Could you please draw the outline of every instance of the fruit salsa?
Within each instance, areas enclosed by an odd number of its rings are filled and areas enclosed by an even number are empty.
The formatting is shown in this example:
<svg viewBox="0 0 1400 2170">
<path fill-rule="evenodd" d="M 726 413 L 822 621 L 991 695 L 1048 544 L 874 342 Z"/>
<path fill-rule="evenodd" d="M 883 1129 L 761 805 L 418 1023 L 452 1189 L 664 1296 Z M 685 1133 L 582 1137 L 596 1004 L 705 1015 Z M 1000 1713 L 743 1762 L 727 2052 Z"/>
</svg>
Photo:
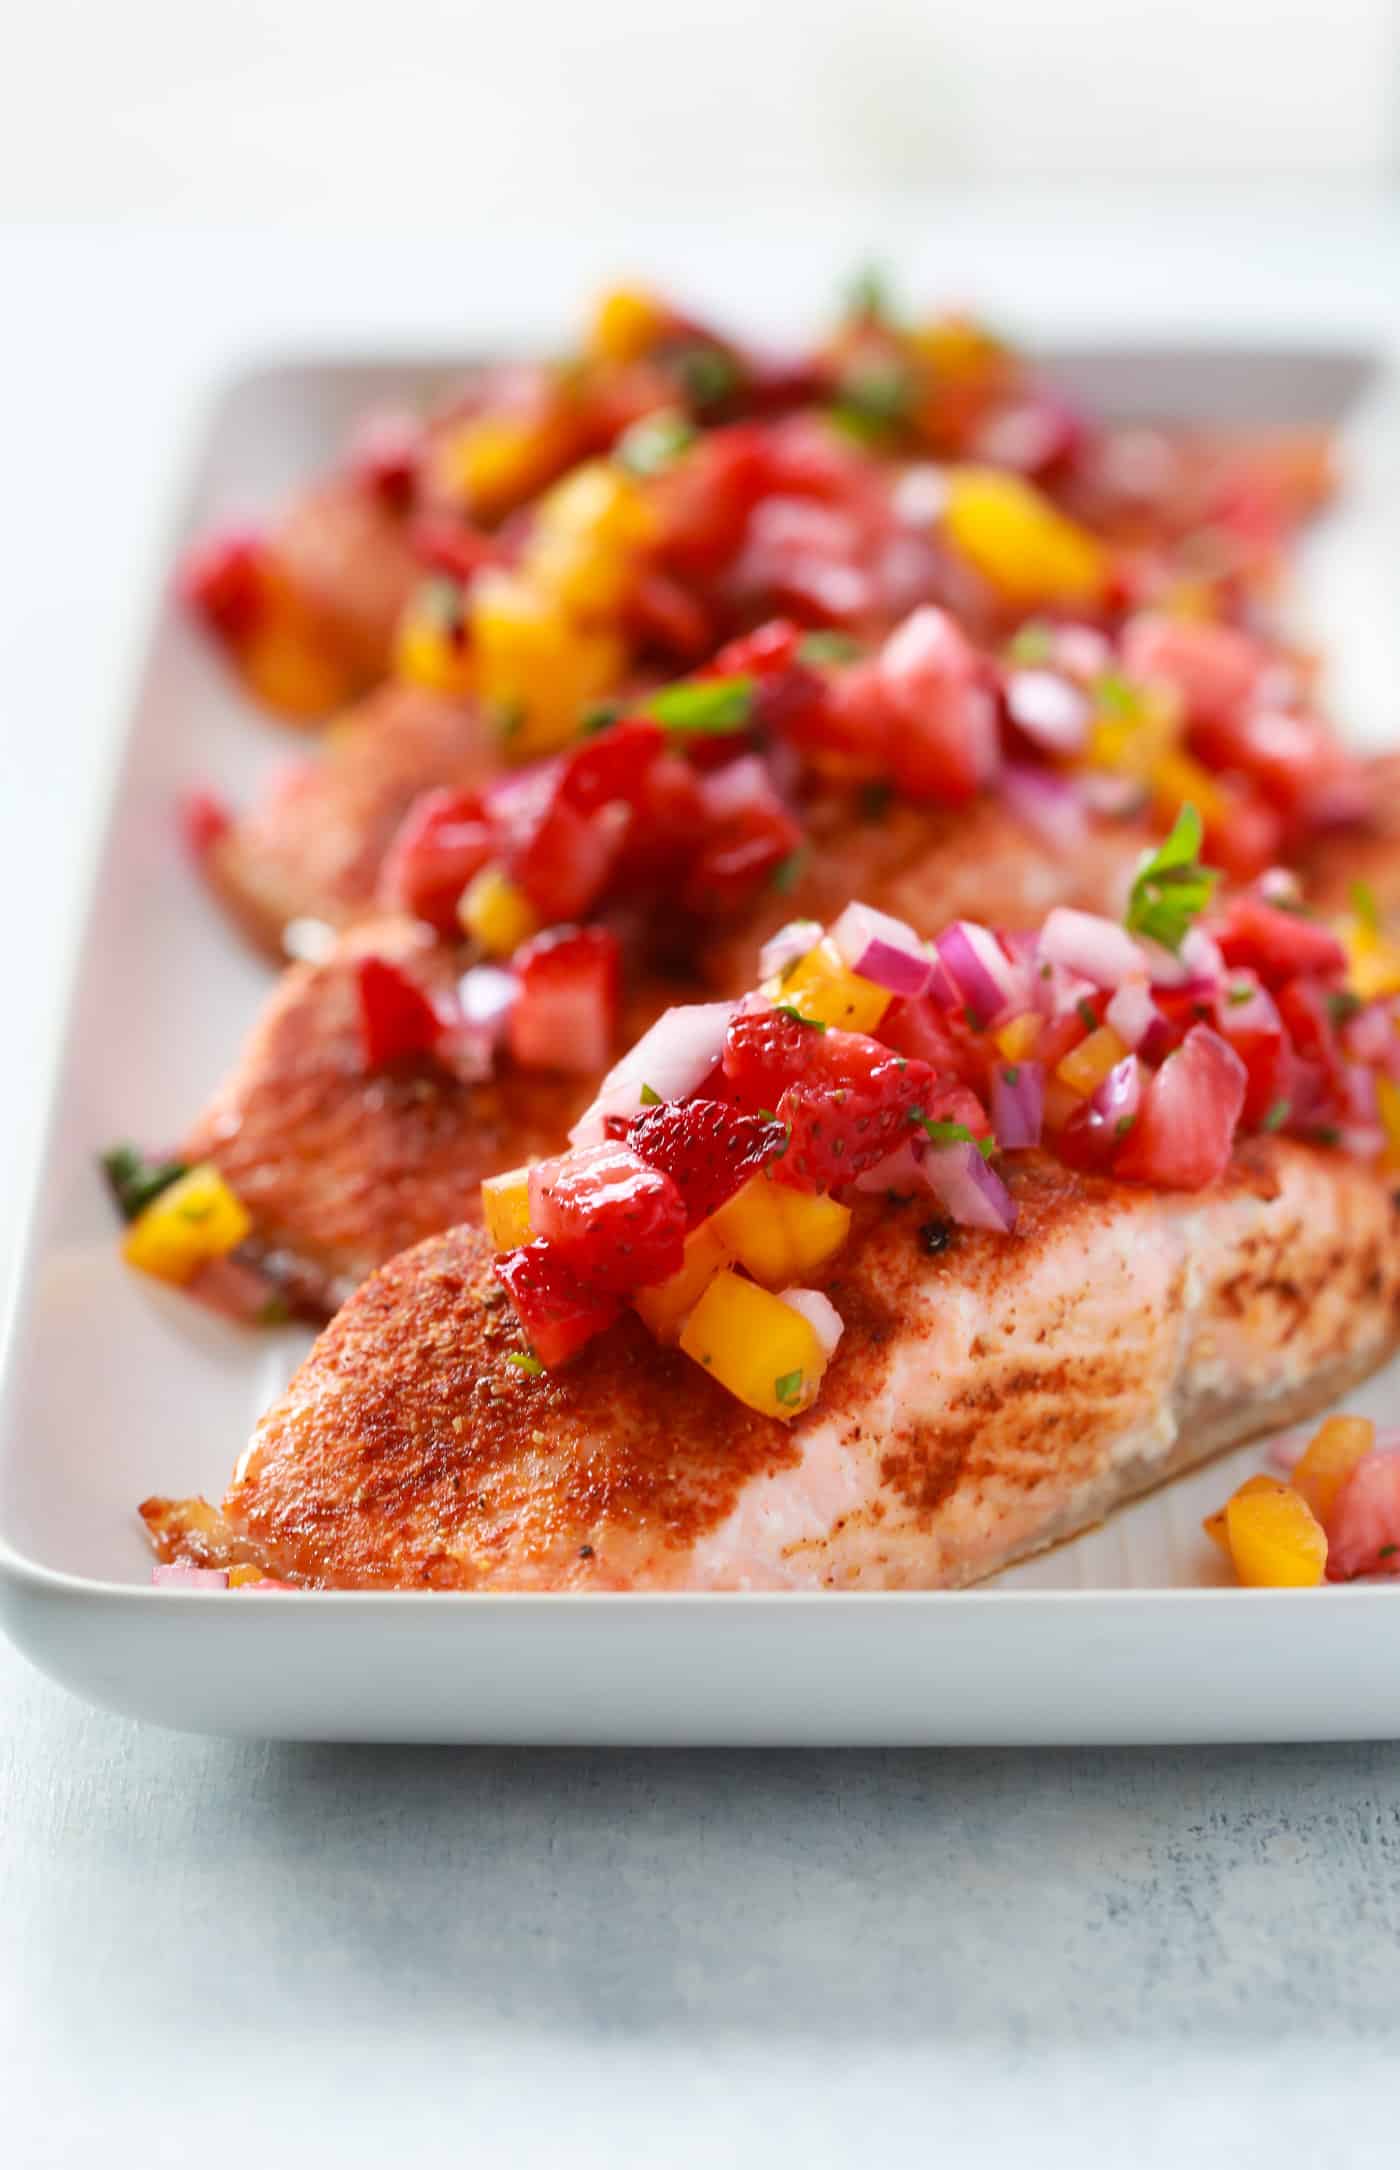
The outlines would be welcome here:
<svg viewBox="0 0 1400 2170">
<path fill-rule="evenodd" d="M 1378 1432 L 1372 1420 L 1345 1414 L 1328 1417 L 1311 1437 L 1283 1438 L 1273 1444 L 1272 1459 L 1287 1475 L 1259 1474 L 1247 1478 L 1203 1526 L 1209 1538 L 1225 1552 L 1238 1580 L 1247 1586 L 1304 1587 L 1400 1574 L 1400 1432 Z"/>
</svg>

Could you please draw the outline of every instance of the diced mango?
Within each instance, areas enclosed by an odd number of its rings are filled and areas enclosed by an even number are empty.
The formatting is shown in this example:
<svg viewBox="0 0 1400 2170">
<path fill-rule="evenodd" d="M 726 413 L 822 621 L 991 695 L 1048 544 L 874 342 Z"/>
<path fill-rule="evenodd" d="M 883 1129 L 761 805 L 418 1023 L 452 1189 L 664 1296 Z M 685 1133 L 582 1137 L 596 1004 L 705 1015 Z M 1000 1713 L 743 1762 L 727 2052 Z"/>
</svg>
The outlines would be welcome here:
<svg viewBox="0 0 1400 2170">
<path fill-rule="evenodd" d="M 1282 1478 L 1259 1473 L 1244 1480 L 1231 1497 L 1243 1497 L 1265 1492 L 1276 1493 L 1286 1490 L 1287 1486 Z M 1230 1549 L 1227 1528 L 1227 1504 L 1203 1519 L 1202 1528 L 1208 1537 L 1228 1554 Z"/>
<path fill-rule="evenodd" d="M 477 689 L 483 701 L 513 721 L 508 750 L 513 758 L 527 758 L 565 744 L 575 734 L 583 708 L 613 688 L 625 667 L 626 648 L 612 633 L 580 628 L 552 596 L 516 576 L 496 575 L 478 582 L 472 605 L 472 638 L 477 657 Z"/>
<path fill-rule="evenodd" d="M 1042 1020 L 1035 1012 L 1024 1012 L 1014 1017 L 994 1035 L 998 1050 L 1008 1062 L 1015 1063 L 1030 1059 L 1039 1040 Z"/>
<path fill-rule="evenodd" d="M 809 1406 L 816 1397 L 827 1362 L 823 1345 L 808 1320 L 778 1297 L 728 1268 L 714 1274 L 681 1331 L 679 1346 L 746 1405 L 767 1416 L 787 1422 Z"/>
<path fill-rule="evenodd" d="M 890 991 L 850 970 L 828 937 L 799 959 L 783 977 L 779 1000 L 815 1022 L 856 1032 L 872 1033 L 881 1022 L 893 999 Z"/>
<path fill-rule="evenodd" d="M 1321 1584 L 1326 1566 L 1328 1538 L 1302 1495 L 1286 1486 L 1274 1491 L 1261 1490 L 1235 1495 L 1226 1508 L 1227 1537 L 1236 1573 L 1241 1583 L 1256 1587 L 1303 1587 Z"/>
<path fill-rule="evenodd" d="M 914 326 L 906 335 L 910 350 L 941 379 L 950 384 L 965 383 L 997 374 L 1007 366 L 1006 348 L 975 320 L 963 316 L 947 315 Z"/>
<path fill-rule="evenodd" d="M 299 618 L 277 615 L 258 627 L 237 651 L 242 678 L 258 700 L 279 713 L 296 718 L 314 718 L 328 714 L 353 697 L 359 686 L 356 672 L 331 647 L 325 636 Z"/>
<path fill-rule="evenodd" d="M 1103 589 L 1108 569 L 1105 554 L 1095 537 L 1062 514 L 1042 493 L 1018 476 L 991 468 L 965 467 L 951 471 L 943 515 L 948 540 L 1005 598 L 1026 609 L 1045 604 L 1092 606 Z"/>
<path fill-rule="evenodd" d="M 410 605 L 396 632 L 394 661 L 395 675 L 404 681 L 450 695 L 469 693 L 475 677 L 470 642 L 439 617 Z"/>
<path fill-rule="evenodd" d="M 1375 1426 L 1369 1419 L 1337 1414 L 1324 1420 L 1292 1472 L 1292 1484 L 1325 1528 L 1329 1520 L 1339 1493 L 1359 1461 L 1375 1447 Z"/>
<path fill-rule="evenodd" d="M 521 569 L 530 584 L 552 595 L 569 614 L 580 618 L 601 617 L 617 610 L 634 584 L 637 555 L 656 532 L 656 517 L 647 497 L 629 476 L 604 461 L 590 461 L 577 469 L 542 500 Z"/>
<path fill-rule="evenodd" d="M 228 1569 L 228 1587 L 231 1589 L 260 1583 L 267 1579 L 264 1571 L 261 1567 L 250 1564 L 241 1564 Z"/>
<path fill-rule="evenodd" d="M 1122 684 L 1112 678 L 1119 694 L 1110 705 L 1103 694 L 1093 719 L 1085 757 L 1090 766 L 1126 772 L 1150 783 L 1157 771 L 1178 746 L 1185 716 L 1178 693 L 1167 685 Z"/>
<path fill-rule="evenodd" d="M 573 426 L 561 412 L 496 410 L 471 419 L 440 439 L 433 456 L 433 484 L 443 493 L 460 501 L 474 516 L 491 522 L 535 494 L 567 463 L 573 446 Z"/>
<path fill-rule="evenodd" d="M 598 360 L 619 364 L 634 362 L 649 353 L 666 331 L 669 320 L 664 307 L 645 289 L 621 286 L 605 292 L 597 302 L 587 336 L 587 352 Z"/>
<path fill-rule="evenodd" d="M 147 1274 L 176 1284 L 187 1281 L 199 1266 L 232 1250 L 250 1234 L 254 1222 L 244 1206 L 213 1165 L 201 1162 L 162 1192 L 129 1227 L 122 1246 L 125 1261 Z"/>
<path fill-rule="evenodd" d="M 1348 961 L 1348 986 L 1363 1003 L 1400 993 L 1400 946 L 1390 940 L 1378 929 L 1358 919 L 1349 919 L 1338 930 Z"/>
<path fill-rule="evenodd" d="M 1056 1070 L 1057 1077 L 1081 1096 L 1088 1096 L 1098 1087 L 1128 1052 L 1126 1045 L 1112 1029 L 1105 1025 L 1095 1030 L 1063 1057 Z"/>
<path fill-rule="evenodd" d="M 496 865 L 480 869 L 459 900 L 458 915 L 464 932 L 476 940 L 489 956 L 507 957 L 539 930 L 539 919 L 526 893 Z"/>
<path fill-rule="evenodd" d="M 529 1200 L 529 1167 L 521 1167 L 484 1179 L 481 1191 L 484 1223 L 489 1238 L 496 1252 L 512 1250 L 531 1240 Z"/>
<path fill-rule="evenodd" d="M 1387 1160 L 1390 1165 L 1400 1165 L 1400 1088 L 1390 1078 L 1378 1073 L 1375 1079 L 1379 1112 L 1387 1141 Z"/>
<path fill-rule="evenodd" d="M 676 1342 L 689 1316 L 712 1277 L 730 1262 L 730 1255 L 716 1232 L 711 1218 L 690 1231 L 685 1241 L 682 1265 L 674 1275 L 657 1285 L 636 1289 L 632 1299 L 635 1308 L 656 1339 L 669 1344 Z"/>
<path fill-rule="evenodd" d="M 709 1224 L 728 1251 L 758 1281 L 774 1289 L 812 1281 L 838 1254 L 848 1239 L 852 1209 L 825 1194 L 800 1192 L 758 1173 L 712 1216 Z"/>
</svg>

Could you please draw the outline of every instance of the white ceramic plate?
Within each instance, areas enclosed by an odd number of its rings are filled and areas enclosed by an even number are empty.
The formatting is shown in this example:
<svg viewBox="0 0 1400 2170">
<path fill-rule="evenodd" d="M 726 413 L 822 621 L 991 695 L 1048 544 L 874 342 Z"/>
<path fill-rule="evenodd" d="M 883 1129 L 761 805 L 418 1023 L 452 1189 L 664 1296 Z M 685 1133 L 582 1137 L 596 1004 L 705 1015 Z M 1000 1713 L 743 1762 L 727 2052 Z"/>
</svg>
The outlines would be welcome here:
<svg viewBox="0 0 1400 2170">
<path fill-rule="evenodd" d="M 151 1491 L 219 1493 L 248 1430 L 306 1346 L 301 1334 L 249 1337 L 122 1269 L 93 1155 L 113 1137 L 174 1138 L 224 1069 L 268 982 L 191 880 L 176 841 L 170 807 L 181 787 L 205 780 L 239 795 L 299 744 L 249 712 L 174 612 L 160 610 L 98 864 L 10 1338 L 0 1451 L 0 1603 L 9 1633 L 38 1663 L 90 1699 L 176 1726 L 282 1736 L 449 1740 L 705 1743 L 1099 1742 L 1400 1734 L 1400 1588 L 1257 1594 L 1225 1588 L 1198 1520 L 1259 1457 L 1249 1448 L 1122 1513 L 1109 1526 L 968 1594 L 808 1596 L 207 1595 L 155 1590 L 134 1503 Z M 1109 350 L 1049 357 L 1058 373 L 1116 412 L 1343 421 L 1354 468 L 1347 500 L 1307 549 L 1302 602 L 1338 661 L 1331 680 L 1337 709 L 1359 740 L 1400 745 L 1400 644 L 1393 605 L 1400 453 L 1393 382 L 1362 357 L 1278 350 Z M 287 365 L 240 379 L 219 403 L 180 530 L 275 499 L 331 456 L 350 417 L 367 402 L 410 396 L 441 372 L 430 362 Z M 1392 1371 L 1354 1404 L 1394 1420 L 1399 1382 Z"/>
</svg>

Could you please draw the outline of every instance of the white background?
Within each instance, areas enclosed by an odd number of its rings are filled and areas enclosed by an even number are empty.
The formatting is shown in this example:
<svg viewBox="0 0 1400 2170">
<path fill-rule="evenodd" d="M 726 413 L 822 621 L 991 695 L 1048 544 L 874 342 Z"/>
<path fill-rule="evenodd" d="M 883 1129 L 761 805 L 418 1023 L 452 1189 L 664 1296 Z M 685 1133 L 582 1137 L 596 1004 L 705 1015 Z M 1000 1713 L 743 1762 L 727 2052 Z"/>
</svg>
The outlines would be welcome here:
<svg viewBox="0 0 1400 2170">
<path fill-rule="evenodd" d="M 82 1710 L 0 1648 L 0 2141 L 6 2164 L 375 2164 L 433 2156 L 526 2165 L 1038 2164 L 1362 2169 L 1394 2162 L 1393 2033 L 1400 1977 L 1400 1748 L 1158 1754 L 644 1757 L 241 1747 L 179 1739 Z M 488 338 L 498 326 L 563 328 L 598 274 L 642 261 L 717 299 L 732 289 L 815 310 L 852 257 L 874 247 L 917 272 L 916 291 L 980 296 L 1013 322 L 1400 334 L 1400 229 L 1391 197 L 1394 13 L 1385 0 L 1222 0 L 1215 8 L 987 0 L 963 12 L 892 0 L 790 4 L 344 5 L 194 0 L 9 4 L 0 55 L 0 879 L 0 1282 L 10 1264 L 89 840 L 162 554 L 179 456 L 210 376 L 250 348 Z"/>
</svg>

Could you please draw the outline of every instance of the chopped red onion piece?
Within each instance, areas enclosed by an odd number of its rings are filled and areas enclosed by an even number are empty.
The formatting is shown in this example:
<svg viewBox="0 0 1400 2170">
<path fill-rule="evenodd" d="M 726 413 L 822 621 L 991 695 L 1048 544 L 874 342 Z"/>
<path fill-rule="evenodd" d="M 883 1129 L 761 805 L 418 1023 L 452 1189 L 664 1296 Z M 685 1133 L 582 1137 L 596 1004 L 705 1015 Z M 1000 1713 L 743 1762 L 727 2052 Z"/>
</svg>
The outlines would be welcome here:
<svg viewBox="0 0 1400 2170">
<path fill-rule="evenodd" d="M 1138 1048 L 1159 1016 L 1145 978 L 1128 977 L 1119 985 L 1106 1009 L 1104 1021 L 1129 1048 Z"/>
<path fill-rule="evenodd" d="M 672 1007 L 667 1011 L 606 1075 L 594 1102 L 569 1132 L 570 1142 L 575 1145 L 598 1143 L 606 1136 L 605 1121 L 610 1114 L 633 1116 L 641 1105 L 641 1088 L 645 1084 L 663 1101 L 686 1098 L 708 1075 L 722 1054 L 726 1030 L 738 1006 L 734 1001 Z"/>
<path fill-rule="evenodd" d="M 1212 994 L 1225 973 L 1224 959 L 1216 943 L 1199 928 L 1189 929 L 1177 954 L 1145 937 L 1139 946 L 1154 986 L 1170 987 L 1181 994 L 1188 991 Z"/>
<path fill-rule="evenodd" d="M 189 1563 L 178 1562 L 158 1565 L 152 1571 L 152 1581 L 156 1586 L 188 1588 L 228 1589 L 228 1570 L 198 1567 Z"/>
<path fill-rule="evenodd" d="M 844 1330 L 844 1323 L 836 1309 L 822 1292 L 794 1286 L 780 1292 L 780 1300 L 802 1316 L 812 1327 L 829 1359 L 836 1349 Z"/>
<path fill-rule="evenodd" d="M 1350 1124 L 1373 1128 L 1378 1127 L 1380 1120 L 1377 1090 L 1374 1072 L 1360 1063 L 1346 1062 L 1341 1066 L 1347 1117 Z"/>
<path fill-rule="evenodd" d="M 822 939 L 823 929 L 820 923 L 812 920 L 794 920 L 786 923 L 766 942 L 760 952 L 758 961 L 759 979 L 764 980 L 782 974 L 788 967 L 810 951 Z"/>
<path fill-rule="evenodd" d="M 906 923 L 861 903 L 853 903 L 844 910 L 831 929 L 831 939 L 846 965 L 859 975 L 895 993 L 914 999 L 926 991 L 934 976 L 933 964 L 917 935 Z"/>
<path fill-rule="evenodd" d="M 1338 1141 L 1342 1149 L 1352 1157 L 1365 1160 L 1375 1159 L 1385 1149 L 1386 1141 L 1385 1133 L 1379 1126 L 1357 1123 L 1341 1125 Z"/>
<path fill-rule="evenodd" d="M 1031 1060 L 1012 1065 L 997 1065 L 992 1076 L 991 1111 L 994 1132 L 998 1145 L 1006 1149 L 1025 1149 L 1039 1145 L 1042 1135 L 1044 1111 L 1044 1068 Z"/>
<path fill-rule="evenodd" d="M 1061 624 L 1052 631 L 1052 660 L 1055 667 L 1077 681 L 1088 684 L 1105 674 L 1113 666 L 1114 654 L 1110 641 L 1098 628 L 1082 624 Z"/>
<path fill-rule="evenodd" d="M 1128 978 L 1142 975 L 1143 961 L 1137 942 L 1126 930 L 1107 918 L 1068 907 L 1057 907 L 1050 913 L 1041 932 L 1038 948 L 1040 958 L 1063 966 L 1091 981 L 1097 988 L 1115 988 Z"/>
<path fill-rule="evenodd" d="M 1023 764 L 1005 764 L 1000 775 L 999 789 L 1011 813 L 1056 853 L 1068 859 L 1081 849 L 1086 839 L 1087 827 L 1084 804 L 1074 782 L 1052 771 Z"/>
<path fill-rule="evenodd" d="M 949 484 L 947 471 L 936 464 L 921 462 L 906 467 L 895 483 L 891 499 L 895 515 L 906 526 L 920 528 L 932 527 L 942 516 L 947 504 Z"/>
<path fill-rule="evenodd" d="M 1141 1103 L 1143 1084 L 1143 1071 L 1137 1055 L 1129 1054 L 1113 1067 L 1091 1096 L 1090 1108 L 1109 1130 L 1116 1131 L 1120 1124 L 1126 1124 L 1136 1117 Z"/>
<path fill-rule="evenodd" d="M 1007 677 L 1005 688 L 1006 707 L 1011 720 L 1038 748 L 1051 755 L 1072 756 L 1082 751 L 1088 736 L 1091 711 L 1084 693 L 1068 679 L 1051 670 L 1040 668 L 1013 669 Z"/>
<path fill-rule="evenodd" d="M 1217 1021 L 1226 1034 L 1279 1035 L 1283 1029 L 1279 1013 L 1272 997 L 1252 970 L 1241 968 L 1229 971 L 1216 992 L 1215 1007 Z"/>
<path fill-rule="evenodd" d="M 1395 1051 L 1396 1043 L 1394 1022 L 1387 1005 L 1374 1001 L 1348 1020 L 1342 1031 L 1343 1042 L 1349 1056 L 1355 1061 L 1372 1065 L 1386 1063 Z"/>
<path fill-rule="evenodd" d="M 324 960 L 334 948 L 337 939 L 335 929 L 325 921 L 311 916 L 301 916 L 288 921 L 283 929 L 282 942 L 284 953 L 290 961 L 316 964 Z"/>
<path fill-rule="evenodd" d="M 958 999 L 970 1007 L 985 1026 L 1014 998 L 1023 976 L 1007 957 L 991 932 L 973 921 L 954 921 L 936 939 L 937 956 L 957 990 Z"/>
<path fill-rule="evenodd" d="M 1017 1220 L 1017 1206 L 996 1170 L 984 1159 L 976 1143 L 968 1142 L 930 1148 L 922 1164 L 925 1181 L 953 1220 L 964 1226 L 1011 1233 Z"/>
<path fill-rule="evenodd" d="M 1259 876 L 1254 886 L 1257 894 L 1269 903 L 1286 908 L 1301 903 L 1301 886 L 1297 875 L 1290 869 L 1283 867 L 1271 867 Z"/>
</svg>

